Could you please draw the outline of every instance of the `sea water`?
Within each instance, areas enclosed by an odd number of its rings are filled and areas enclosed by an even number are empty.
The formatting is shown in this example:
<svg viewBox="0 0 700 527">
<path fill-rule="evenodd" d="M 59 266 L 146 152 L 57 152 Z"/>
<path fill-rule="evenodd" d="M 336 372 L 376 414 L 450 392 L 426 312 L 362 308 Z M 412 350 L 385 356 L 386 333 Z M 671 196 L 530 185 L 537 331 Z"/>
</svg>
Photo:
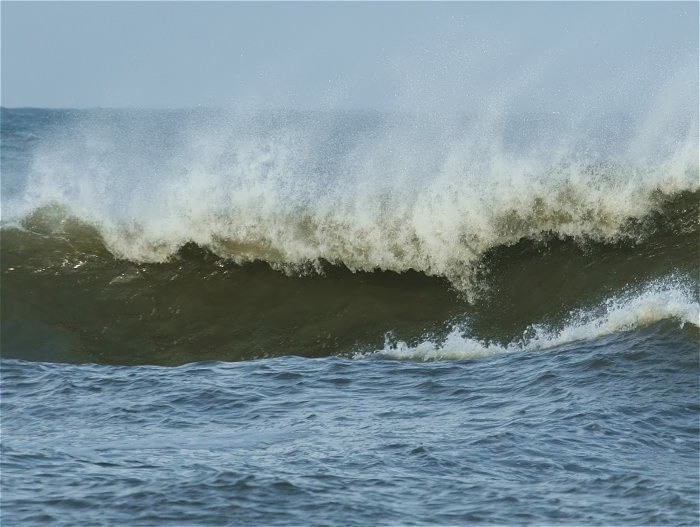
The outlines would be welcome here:
<svg viewBox="0 0 700 527">
<path fill-rule="evenodd" d="M 416 104 L 408 108 L 367 109 L 234 107 L 190 110 L 2 109 L 2 202 L 1 519 L 3 525 L 598 524 L 697 525 L 699 513 L 698 336 L 699 311 L 697 54 L 691 67 L 671 67 L 662 83 L 644 82 L 627 104 L 605 105 L 612 92 L 587 94 L 580 105 L 525 104 L 501 85 L 495 97 L 465 109 Z"/>
<path fill-rule="evenodd" d="M 674 134 L 641 149 L 637 123 L 618 116 L 595 134 L 564 132 L 567 124 L 547 115 L 515 114 L 484 136 L 475 116 L 444 117 L 372 112 L 274 112 L 2 109 L 2 522 L 7 525 L 184 524 L 696 524 L 698 517 L 698 189 L 697 120 L 677 121 Z"/>
</svg>

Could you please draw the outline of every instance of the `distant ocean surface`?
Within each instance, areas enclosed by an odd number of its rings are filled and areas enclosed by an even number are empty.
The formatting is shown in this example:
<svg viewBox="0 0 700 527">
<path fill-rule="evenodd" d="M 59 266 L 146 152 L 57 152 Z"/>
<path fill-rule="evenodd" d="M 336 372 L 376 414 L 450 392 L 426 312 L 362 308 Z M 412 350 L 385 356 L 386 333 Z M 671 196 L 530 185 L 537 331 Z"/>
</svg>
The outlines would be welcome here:
<svg viewBox="0 0 700 527">
<path fill-rule="evenodd" d="M 512 113 L 495 123 L 475 114 L 449 116 L 370 112 L 279 112 L 2 109 L 1 341 L 1 525 L 461 525 L 465 524 L 610 525 L 697 525 L 700 519 L 699 216 L 700 195 L 697 108 L 663 123 L 651 117 L 620 114 L 575 121 L 559 114 Z"/>
</svg>

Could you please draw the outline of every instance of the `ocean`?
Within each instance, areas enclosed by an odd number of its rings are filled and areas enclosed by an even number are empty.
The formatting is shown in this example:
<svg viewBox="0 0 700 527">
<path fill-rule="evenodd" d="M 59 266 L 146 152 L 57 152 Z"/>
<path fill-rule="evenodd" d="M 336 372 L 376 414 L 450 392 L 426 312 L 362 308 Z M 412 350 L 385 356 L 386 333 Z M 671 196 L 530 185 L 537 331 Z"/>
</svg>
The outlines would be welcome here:
<svg viewBox="0 0 700 527">
<path fill-rule="evenodd" d="M 700 398 L 699 355 L 700 283 L 698 131 L 697 110 L 662 106 L 646 111 L 577 117 L 519 109 L 490 119 L 482 114 L 359 111 L 109 110 L 2 109 L 1 354 L 1 525 L 697 525 L 700 515 Z"/>
</svg>

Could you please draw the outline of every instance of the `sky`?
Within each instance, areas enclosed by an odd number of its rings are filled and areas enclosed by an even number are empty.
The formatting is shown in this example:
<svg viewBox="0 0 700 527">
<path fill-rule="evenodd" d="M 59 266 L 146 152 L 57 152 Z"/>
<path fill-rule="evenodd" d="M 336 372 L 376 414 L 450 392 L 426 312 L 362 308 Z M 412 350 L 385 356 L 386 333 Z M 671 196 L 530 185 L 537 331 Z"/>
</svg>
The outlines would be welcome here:
<svg viewBox="0 0 700 527">
<path fill-rule="evenodd" d="M 6 107 L 139 107 L 164 108 L 262 106 L 306 109 L 351 108 L 468 108 L 483 102 L 519 98 L 535 106 L 562 108 L 573 105 L 587 106 L 651 97 L 674 77 L 685 76 L 697 92 L 698 36 L 698 2 L 641 2 L 579 3 L 556 2 L 370 3 L 97 2 L 16 2 L 0 1 L 1 31 L 1 104 Z"/>
</svg>

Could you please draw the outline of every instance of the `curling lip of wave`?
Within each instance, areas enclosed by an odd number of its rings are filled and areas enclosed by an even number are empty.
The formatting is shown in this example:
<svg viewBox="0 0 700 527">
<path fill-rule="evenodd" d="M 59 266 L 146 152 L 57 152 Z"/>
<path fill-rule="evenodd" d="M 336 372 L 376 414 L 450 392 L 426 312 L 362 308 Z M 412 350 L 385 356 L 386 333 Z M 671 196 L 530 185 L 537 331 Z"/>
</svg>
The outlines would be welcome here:
<svg viewBox="0 0 700 527">
<path fill-rule="evenodd" d="M 48 206 L 35 211 L 22 220 L 23 227 L 31 231 L 59 234 L 63 231 L 78 228 L 94 232 L 115 257 L 138 262 L 163 262 L 173 257 L 181 247 L 192 241 L 220 256 L 240 264 L 258 260 L 266 262 L 275 268 L 294 274 L 321 270 L 321 261 L 343 266 L 354 272 L 378 270 L 400 272 L 412 270 L 446 278 L 459 289 L 469 292 L 480 257 L 493 248 L 514 244 L 524 238 L 536 240 L 543 237 L 569 238 L 613 243 L 624 239 L 639 240 L 658 227 L 647 220 L 655 213 L 688 216 L 687 211 L 696 208 L 692 201 L 697 199 L 697 182 L 685 181 L 685 188 L 678 182 L 669 195 L 652 188 L 645 193 L 638 189 L 593 189 L 591 197 L 586 195 L 582 186 L 550 193 L 528 199 L 521 196 L 500 210 L 489 210 L 477 201 L 479 213 L 465 205 L 463 212 L 454 203 L 449 211 L 437 209 L 431 217 L 428 202 L 392 216 L 392 211 L 377 215 L 373 224 L 366 218 L 344 216 L 342 212 L 310 210 L 279 210 L 267 216 L 251 210 L 248 215 L 233 211 L 230 217 L 220 216 L 181 236 L 174 234 L 158 241 L 146 232 L 148 225 L 123 226 L 76 222 L 73 210 L 58 206 Z"/>
</svg>

